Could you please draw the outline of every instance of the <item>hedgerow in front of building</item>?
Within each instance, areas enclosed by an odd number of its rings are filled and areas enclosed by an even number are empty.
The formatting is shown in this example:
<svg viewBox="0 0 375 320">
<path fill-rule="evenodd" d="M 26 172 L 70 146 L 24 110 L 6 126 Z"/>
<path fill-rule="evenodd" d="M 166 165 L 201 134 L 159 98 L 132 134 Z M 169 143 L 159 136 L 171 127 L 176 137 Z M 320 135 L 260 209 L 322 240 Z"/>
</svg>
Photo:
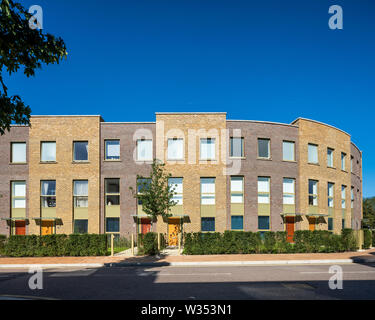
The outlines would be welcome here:
<svg viewBox="0 0 375 320">
<path fill-rule="evenodd" d="M 373 233 L 372 231 L 368 229 L 365 229 L 363 230 L 364 234 L 364 249 L 369 249 L 372 245 L 372 241 L 373 237 L 372 233 Z"/>
<path fill-rule="evenodd" d="M 340 236 L 327 231 L 296 231 L 294 237 L 294 244 L 287 242 L 286 232 L 266 232 L 262 233 L 258 232 L 226 231 L 223 233 L 184 233 L 184 249 L 183 253 L 189 255 L 229 254 L 277 253 L 316 253 L 320 252 L 324 253 L 333 252 L 356 251 L 357 246 L 353 231 L 350 229 L 345 229 Z"/>
<path fill-rule="evenodd" d="M 52 235 L 40 236 L 34 235 L 20 236 L 14 235 L 5 240 L 1 254 L 5 256 L 14 257 L 22 257 L 65 256 L 103 256 L 107 254 L 107 239 L 106 235 L 98 234 L 88 234 L 80 235 L 76 234 L 68 235 L 62 234 L 60 235 Z"/>
</svg>

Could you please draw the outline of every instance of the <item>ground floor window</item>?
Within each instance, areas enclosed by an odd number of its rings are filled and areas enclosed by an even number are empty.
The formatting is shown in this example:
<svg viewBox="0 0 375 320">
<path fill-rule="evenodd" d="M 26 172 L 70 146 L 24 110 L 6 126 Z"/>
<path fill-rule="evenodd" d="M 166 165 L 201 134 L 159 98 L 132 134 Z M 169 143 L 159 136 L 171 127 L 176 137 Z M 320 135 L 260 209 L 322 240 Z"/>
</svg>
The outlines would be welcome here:
<svg viewBox="0 0 375 320">
<path fill-rule="evenodd" d="M 258 216 L 258 229 L 261 230 L 269 230 L 270 228 L 270 221 L 269 216 Z"/>
<path fill-rule="evenodd" d="M 231 229 L 234 230 L 243 230 L 243 216 L 231 216 Z"/>
<path fill-rule="evenodd" d="M 88 233 L 88 220 L 86 219 L 82 219 L 78 220 L 74 220 L 74 233 L 80 234 L 84 234 Z"/>
<path fill-rule="evenodd" d="M 118 232 L 120 231 L 120 227 L 119 222 L 120 222 L 120 218 L 106 218 L 106 232 Z"/>
<path fill-rule="evenodd" d="M 329 231 L 333 231 L 333 218 L 328 218 L 328 229 Z"/>
<path fill-rule="evenodd" d="M 206 218 L 201 218 L 201 231 L 206 232 L 211 231 L 215 231 L 215 218 L 211 218 L 205 217 Z"/>
</svg>

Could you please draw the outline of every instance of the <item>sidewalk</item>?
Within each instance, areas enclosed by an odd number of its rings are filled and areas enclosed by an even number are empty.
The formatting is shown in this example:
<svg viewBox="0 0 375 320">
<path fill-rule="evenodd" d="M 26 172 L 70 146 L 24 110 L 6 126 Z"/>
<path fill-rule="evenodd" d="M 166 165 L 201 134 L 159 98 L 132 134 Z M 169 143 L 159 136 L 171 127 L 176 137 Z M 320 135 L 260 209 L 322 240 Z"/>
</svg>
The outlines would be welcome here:
<svg viewBox="0 0 375 320">
<path fill-rule="evenodd" d="M 0 268 L 28 268 L 37 265 L 43 268 L 68 267 L 113 267 L 136 266 L 187 266 L 222 265 L 277 265 L 300 264 L 368 263 L 375 263 L 375 248 L 369 250 L 358 252 L 332 253 L 311 253 L 289 254 L 259 254 L 231 255 L 179 256 L 175 256 L 162 255 L 159 257 L 126 257 L 122 256 L 108 257 L 52 257 L 30 258 L 0 258 Z"/>
</svg>

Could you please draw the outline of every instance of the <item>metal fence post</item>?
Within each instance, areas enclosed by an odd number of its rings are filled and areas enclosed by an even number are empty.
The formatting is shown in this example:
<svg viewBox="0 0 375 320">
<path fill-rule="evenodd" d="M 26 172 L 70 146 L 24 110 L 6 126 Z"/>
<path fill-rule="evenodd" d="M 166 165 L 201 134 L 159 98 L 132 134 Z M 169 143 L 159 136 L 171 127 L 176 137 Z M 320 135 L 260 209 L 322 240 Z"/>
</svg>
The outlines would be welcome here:
<svg viewBox="0 0 375 320">
<path fill-rule="evenodd" d="M 114 254 L 114 235 L 112 232 L 111 237 L 111 255 L 113 258 Z"/>
<path fill-rule="evenodd" d="M 158 250 L 160 250 L 161 246 L 161 238 L 160 240 L 161 236 L 160 238 L 160 233 L 158 233 Z"/>
<path fill-rule="evenodd" d="M 178 245 L 179 255 L 181 252 L 181 233 L 178 233 Z"/>
</svg>

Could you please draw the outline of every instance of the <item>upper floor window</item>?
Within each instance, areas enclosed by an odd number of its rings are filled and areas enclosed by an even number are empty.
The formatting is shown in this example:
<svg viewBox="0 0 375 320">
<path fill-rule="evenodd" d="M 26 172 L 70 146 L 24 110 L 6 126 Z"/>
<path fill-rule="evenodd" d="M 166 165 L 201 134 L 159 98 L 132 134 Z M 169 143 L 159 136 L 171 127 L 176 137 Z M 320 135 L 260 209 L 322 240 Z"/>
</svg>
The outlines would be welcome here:
<svg viewBox="0 0 375 320">
<path fill-rule="evenodd" d="M 11 163 L 26 163 L 26 143 L 24 142 L 15 142 L 11 143 Z"/>
<path fill-rule="evenodd" d="M 261 158 L 269 159 L 270 157 L 270 139 L 266 139 L 260 138 L 258 140 L 258 157 Z"/>
<path fill-rule="evenodd" d="M 88 161 L 88 142 L 86 141 L 76 141 L 74 142 L 73 143 L 73 160 L 76 161 Z"/>
<path fill-rule="evenodd" d="M 184 156 L 184 146 L 183 144 L 184 140 L 182 139 L 172 138 L 174 139 L 168 139 L 168 160 L 183 160 Z"/>
<path fill-rule="evenodd" d="M 310 163 L 317 164 L 318 162 L 318 146 L 314 144 L 308 144 L 308 162 Z"/>
<path fill-rule="evenodd" d="M 341 192 L 341 197 L 342 209 L 345 209 L 346 207 L 346 186 L 344 185 L 342 185 Z"/>
<path fill-rule="evenodd" d="M 105 160 L 119 160 L 120 158 L 120 140 L 105 140 Z"/>
<path fill-rule="evenodd" d="M 244 138 L 240 137 L 231 137 L 230 140 L 230 157 L 235 157 L 237 158 L 244 157 Z"/>
<path fill-rule="evenodd" d="M 153 142 L 151 139 L 145 140 L 147 139 L 139 139 L 141 140 L 137 140 L 137 160 L 142 161 L 152 161 L 153 157 Z"/>
<path fill-rule="evenodd" d="M 353 210 L 354 206 L 354 187 L 351 187 L 351 207 Z"/>
<path fill-rule="evenodd" d="M 244 178 L 242 177 L 231 177 L 231 203 L 244 203 Z"/>
<path fill-rule="evenodd" d="M 334 206 L 334 184 L 332 183 L 328 183 L 328 188 L 327 192 L 328 200 L 328 206 L 329 208 L 333 208 Z"/>
<path fill-rule="evenodd" d="M 353 172 L 353 164 L 354 158 L 355 157 L 351 156 L 351 163 L 350 161 L 351 169 L 352 174 Z"/>
<path fill-rule="evenodd" d="M 327 166 L 333 168 L 334 165 L 333 158 L 334 149 L 328 148 L 327 149 Z"/>
<path fill-rule="evenodd" d="M 345 171 L 346 169 L 346 155 L 345 153 L 341 153 L 341 169 Z"/>
<path fill-rule="evenodd" d="M 55 180 L 52 180 L 48 181 L 41 181 L 41 206 L 45 208 L 52 207 L 56 207 L 56 182 Z"/>
<path fill-rule="evenodd" d="M 86 180 L 76 180 L 78 181 L 74 181 L 74 189 L 73 193 L 74 199 L 74 207 L 77 208 L 84 207 L 88 207 L 88 181 Z"/>
<path fill-rule="evenodd" d="M 296 204 L 295 203 L 295 179 L 289 178 L 284 178 L 283 181 L 283 204 L 292 205 Z"/>
<path fill-rule="evenodd" d="M 200 160 L 215 160 L 216 156 L 215 138 L 204 138 L 200 139 Z"/>
<path fill-rule="evenodd" d="M 215 178 L 201 178 L 201 204 L 204 205 L 214 205 L 215 203 Z"/>
<path fill-rule="evenodd" d="M 309 180 L 308 183 L 309 201 L 309 205 L 312 206 L 318 206 L 318 181 L 313 180 Z"/>
<path fill-rule="evenodd" d="M 295 142 L 287 141 L 283 141 L 283 160 L 286 161 L 295 161 Z"/>
<path fill-rule="evenodd" d="M 16 182 L 12 182 L 12 209 L 15 209 L 26 208 L 26 182 L 24 181 L 18 181 Z"/>
<path fill-rule="evenodd" d="M 56 160 L 56 142 L 42 142 L 41 145 L 41 161 L 44 162 L 55 162 Z"/>
<path fill-rule="evenodd" d="M 177 205 L 182 205 L 183 203 L 183 179 L 181 178 L 169 178 L 168 181 L 169 186 L 173 189 L 175 194 L 172 199 L 172 200 L 176 202 Z"/>
<path fill-rule="evenodd" d="M 258 177 L 258 203 L 262 203 L 269 204 L 270 202 L 270 178 L 268 177 Z"/>
<path fill-rule="evenodd" d="M 114 179 L 110 178 L 112 179 L 105 179 L 105 202 L 106 206 L 119 205 L 120 205 L 120 179 L 116 178 Z"/>
</svg>

